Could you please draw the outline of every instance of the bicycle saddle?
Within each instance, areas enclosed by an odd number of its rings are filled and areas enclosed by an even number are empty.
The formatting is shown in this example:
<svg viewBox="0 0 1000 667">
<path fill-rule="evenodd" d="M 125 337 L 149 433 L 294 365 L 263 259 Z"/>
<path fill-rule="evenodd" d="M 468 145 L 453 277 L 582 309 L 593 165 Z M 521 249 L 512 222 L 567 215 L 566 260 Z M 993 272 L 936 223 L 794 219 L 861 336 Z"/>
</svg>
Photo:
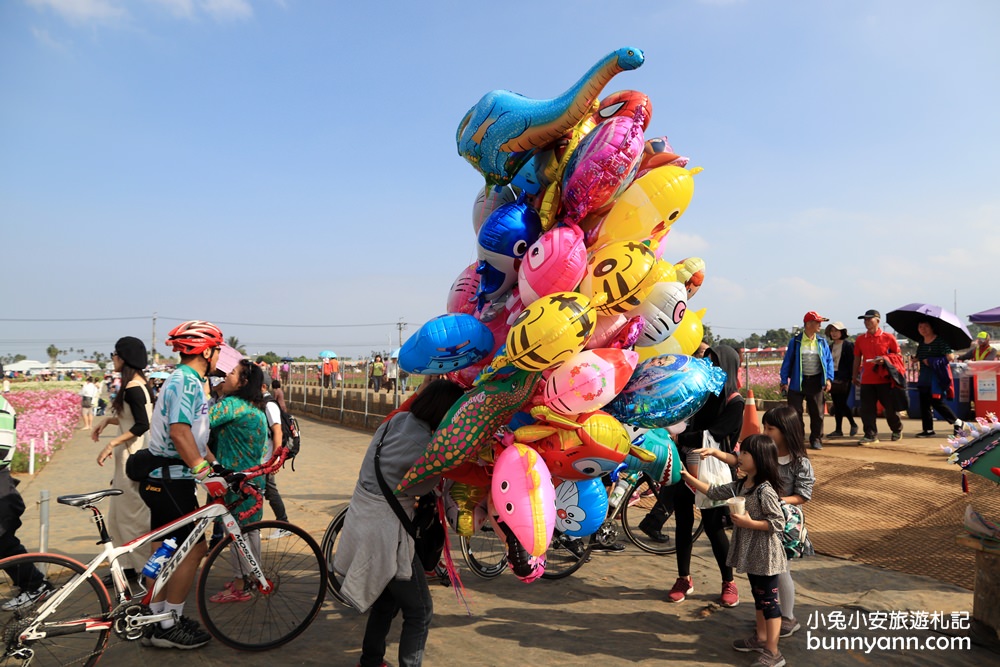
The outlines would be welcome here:
<svg viewBox="0 0 1000 667">
<path fill-rule="evenodd" d="M 65 495 L 57 497 L 57 502 L 70 506 L 79 507 L 87 506 L 108 496 L 122 495 L 123 491 L 119 489 L 108 489 L 84 494 Z"/>
</svg>

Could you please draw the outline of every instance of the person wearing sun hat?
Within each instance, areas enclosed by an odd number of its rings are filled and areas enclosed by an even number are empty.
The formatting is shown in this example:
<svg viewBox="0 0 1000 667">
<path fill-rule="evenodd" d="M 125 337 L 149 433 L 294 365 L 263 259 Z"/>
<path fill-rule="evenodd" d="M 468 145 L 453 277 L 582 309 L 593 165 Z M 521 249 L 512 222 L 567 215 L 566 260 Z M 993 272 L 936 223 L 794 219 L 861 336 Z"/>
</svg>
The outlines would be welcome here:
<svg viewBox="0 0 1000 667">
<path fill-rule="evenodd" d="M 826 325 L 825 334 L 830 340 L 830 347 L 834 362 L 835 372 L 830 392 L 834 408 L 835 430 L 828 434 L 826 438 L 843 437 L 842 424 L 845 417 L 849 420 L 850 428 L 850 437 L 856 436 L 858 432 L 858 426 L 848 404 L 850 393 L 853 389 L 852 377 L 854 345 L 848 338 L 848 333 L 845 325 L 840 320 Z"/>
<path fill-rule="evenodd" d="M 976 361 L 997 360 L 997 351 L 991 346 L 989 333 L 985 331 L 980 331 L 977 335 L 975 343 L 969 350 L 958 357 L 958 360 L 962 361 L 969 360 Z"/>
<path fill-rule="evenodd" d="M 817 335 L 823 322 L 830 321 L 815 311 L 808 311 L 803 318 L 803 331 L 796 334 L 789 342 L 785 353 L 780 372 L 781 389 L 787 392 L 787 403 L 795 409 L 804 425 L 803 402 L 805 400 L 810 419 L 810 448 L 822 450 L 823 423 L 823 393 L 830 390 L 835 373 L 832 353 L 825 339 Z"/>
</svg>

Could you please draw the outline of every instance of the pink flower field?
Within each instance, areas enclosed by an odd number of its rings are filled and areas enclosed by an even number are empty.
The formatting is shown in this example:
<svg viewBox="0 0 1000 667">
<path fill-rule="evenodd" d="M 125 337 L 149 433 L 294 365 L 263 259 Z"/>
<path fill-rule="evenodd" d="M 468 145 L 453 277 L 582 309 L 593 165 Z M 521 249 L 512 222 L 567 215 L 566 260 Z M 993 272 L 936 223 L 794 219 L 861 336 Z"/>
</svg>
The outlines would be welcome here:
<svg viewBox="0 0 1000 667">
<path fill-rule="evenodd" d="M 51 457 L 53 451 L 60 445 L 70 439 L 80 419 L 80 398 L 76 393 L 68 391 L 29 390 L 9 392 L 5 397 L 17 409 L 17 451 L 28 453 L 31 439 L 35 439 L 36 456 Z M 44 435 L 47 431 L 49 435 L 48 449 L 44 443 Z"/>
</svg>

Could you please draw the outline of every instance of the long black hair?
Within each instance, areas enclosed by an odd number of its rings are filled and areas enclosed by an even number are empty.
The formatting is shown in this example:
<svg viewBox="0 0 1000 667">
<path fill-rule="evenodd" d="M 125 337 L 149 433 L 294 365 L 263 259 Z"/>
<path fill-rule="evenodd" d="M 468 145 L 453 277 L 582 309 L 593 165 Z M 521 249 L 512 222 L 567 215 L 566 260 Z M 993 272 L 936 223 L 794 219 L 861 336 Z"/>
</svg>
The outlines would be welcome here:
<svg viewBox="0 0 1000 667">
<path fill-rule="evenodd" d="M 756 489 L 764 482 L 769 482 L 776 493 L 780 496 L 781 484 L 776 442 L 768 436 L 761 434 L 754 434 L 749 436 L 741 442 L 740 449 L 741 453 L 747 453 L 753 458 L 756 470 L 753 476 Z"/>
<path fill-rule="evenodd" d="M 805 443 L 804 427 L 801 418 L 795 409 L 787 405 L 783 405 L 771 409 L 765 412 L 762 418 L 762 424 L 777 428 L 783 435 L 793 463 L 802 458 L 808 458 Z"/>
<path fill-rule="evenodd" d="M 127 364 L 123 363 L 120 375 L 120 384 L 117 392 L 111 403 L 112 413 L 116 415 L 122 415 L 125 407 L 124 395 L 128 384 L 137 377 L 143 380 L 146 385 L 146 378 L 142 370 L 136 369 Z"/>
<path fill-rule="evenodd" d="M 413 401 L 409 410 L 413 416 L 428 424 L 433 432 L 437 430 L 442 420 L 451 408 L 464 394 L 463 388 L 456 383 L 445 379 L 433 381 L 423 388 Z"/>
</svg>

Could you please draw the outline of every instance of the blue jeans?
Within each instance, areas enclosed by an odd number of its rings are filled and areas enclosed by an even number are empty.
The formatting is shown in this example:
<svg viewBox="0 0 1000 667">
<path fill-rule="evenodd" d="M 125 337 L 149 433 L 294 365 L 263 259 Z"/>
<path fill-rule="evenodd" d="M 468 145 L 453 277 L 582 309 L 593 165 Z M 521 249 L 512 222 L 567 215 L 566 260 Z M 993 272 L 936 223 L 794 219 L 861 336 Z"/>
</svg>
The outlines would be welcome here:
<svg viewBox="0 0 1000 667">
<path fill-rule="evenodd" d="M 361 667 L 378 667 L 382 665 L 386 649 L 386 638 L 397 613 L 402 609 L 403 621 L 399 644 L 398 667 L 419 667 L 422 663 L 423 654 L 433 613 L 432 600 L 422 564 L 415 555 L 412 565 L 412 576 L 410 580 L 391 580 L 370 610 L 362 645 L 362 655 L 359 663 Z"/>
</svg>

